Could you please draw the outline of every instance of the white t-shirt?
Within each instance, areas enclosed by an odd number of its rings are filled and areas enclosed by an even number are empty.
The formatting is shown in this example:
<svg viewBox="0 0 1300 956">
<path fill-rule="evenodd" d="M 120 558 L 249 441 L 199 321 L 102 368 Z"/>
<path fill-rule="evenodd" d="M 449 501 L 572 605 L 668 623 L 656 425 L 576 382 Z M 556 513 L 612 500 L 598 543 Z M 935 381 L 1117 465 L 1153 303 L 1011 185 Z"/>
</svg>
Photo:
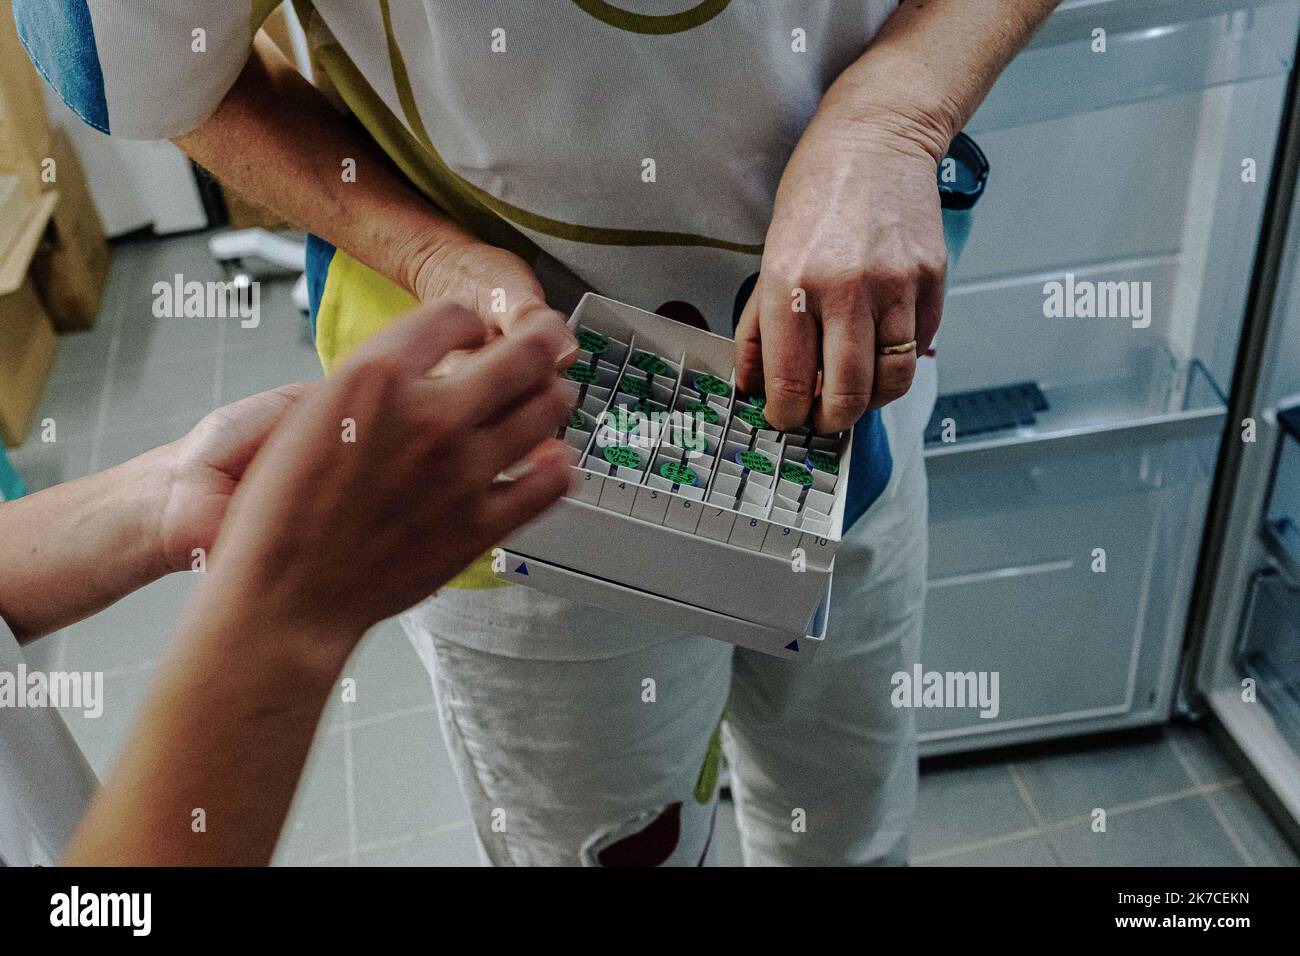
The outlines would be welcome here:
<svg viewBox="0 0 1300 956">
<path fill-rule="evenodd" d="M 32 707 L 0 703 L 0 864 L 9 866 L 52 865 L 58 860 L 82 816 L 97 785 L 96 777 L 57 710 L 50 706 Z M 0 619 L 0 680 L 17 681 L 26 667 L 25 655 L 5 622 Z"/>
<path fill-rule="evenodd" d="M 897 5 L 895 0 L 493 0 L 298 0 L 295 5 L 323 73 L 379 143 L 425 191 L 489 242 L 509 229 L 592 289 L 653 311 L 673 303 L 664 313 L 730 335 L 736 297 L 757 269 L 775 194 L 785 164 L 829 84 L 860 56 Z M 42 72 L 74 111 L 101 130 L 128 137 L 159 138 L 187 132 L 213 113 L 247 60 L 252 35 L 274 3 L 195 0 L 91 0 L 79 6 L 16 0 L 19 33 Z"/>
</svg>

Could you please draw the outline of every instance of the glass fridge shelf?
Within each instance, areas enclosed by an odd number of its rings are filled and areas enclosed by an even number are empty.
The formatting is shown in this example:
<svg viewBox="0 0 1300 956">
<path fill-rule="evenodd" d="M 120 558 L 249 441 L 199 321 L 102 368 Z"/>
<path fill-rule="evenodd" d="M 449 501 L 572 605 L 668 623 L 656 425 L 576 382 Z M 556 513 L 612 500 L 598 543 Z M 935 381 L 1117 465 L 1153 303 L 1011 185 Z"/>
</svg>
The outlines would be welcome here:
<svg viewBox="0 0 1300 956">
<path fill-rule="evenodd" d="M 927 458 L 1090 435 L 1155 429 L 1161 432 L 1224 415 L 1228 403 L 1222 390 L 1199 360 L 1179 363 L 1163 346 L 1153 347 L 1123 373 L 1095 381 L 1056 386 L 1049 383 L 1025 382 L 940 397 L 926 434 Z M 999 411 L 1005 415 L 1004 427 L 998 427 Z M 962 421 L 963 409 L 970 410 L 966 422 Z M 983 406 L 984 414 L 972 413 Z"/>
</svg>

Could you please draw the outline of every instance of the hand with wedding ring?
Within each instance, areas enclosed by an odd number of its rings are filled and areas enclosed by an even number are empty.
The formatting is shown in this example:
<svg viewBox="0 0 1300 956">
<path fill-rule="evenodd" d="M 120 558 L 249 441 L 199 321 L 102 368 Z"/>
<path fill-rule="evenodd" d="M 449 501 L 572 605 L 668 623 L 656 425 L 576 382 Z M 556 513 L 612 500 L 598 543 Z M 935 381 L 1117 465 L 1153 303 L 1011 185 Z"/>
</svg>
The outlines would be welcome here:
<svg viewBox="0 0 1300 956">
<path fill-rule="evenodd" d="M 947 258 L 935 169 L 949 146 L 943 134 L 898 116 L 850 114 L 832 102 L 824 102 L 792 155 L 780 183 L 757 284 L 742 313 L 736 333 L 738 384 L 745 392 L 766 394 L 765 416 L 775 427 L 789 429 L 807 422 L 820 431 L 835 432 L 851 427 L 865 411 L 897 400 L 910 389 L 918 357 L 928 350 L 941 318 Z"/>
</svg>

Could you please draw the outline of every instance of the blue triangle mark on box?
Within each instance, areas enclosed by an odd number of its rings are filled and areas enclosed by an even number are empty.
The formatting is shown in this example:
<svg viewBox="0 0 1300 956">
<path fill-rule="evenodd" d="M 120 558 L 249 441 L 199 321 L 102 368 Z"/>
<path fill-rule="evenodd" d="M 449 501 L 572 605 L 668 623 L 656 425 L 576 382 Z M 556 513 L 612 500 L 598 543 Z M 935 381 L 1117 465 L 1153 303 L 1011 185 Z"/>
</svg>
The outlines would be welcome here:
<svg viewBox="0 0 1300 956">
<path fill-rule="evenodd" d="M 528 575 L 528 571 L 525 563 L 521 562 L 519 566 L 516 569 L 516 573 L 524 575 Z"/>
<path fill-rule="evenodd" d="M 799 648 L 798 644 L 797 639 L 792 641 L 784 647 L 786 649 L 791 650 L 799 653 Z"/>
</svg>

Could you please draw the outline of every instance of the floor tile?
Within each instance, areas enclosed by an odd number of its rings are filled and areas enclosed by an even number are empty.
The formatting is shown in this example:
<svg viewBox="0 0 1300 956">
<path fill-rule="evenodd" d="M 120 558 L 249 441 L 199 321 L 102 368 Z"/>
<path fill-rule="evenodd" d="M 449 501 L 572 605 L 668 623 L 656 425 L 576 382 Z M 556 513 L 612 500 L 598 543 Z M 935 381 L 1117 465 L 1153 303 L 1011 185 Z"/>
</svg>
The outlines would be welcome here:
<svg viewBox="0 0 1300 956">
<path fill-rule="evenodd" d="M 19 448 L 7 450 L 10 462 L 22 478 L 30 494 L 89 474 L 93 442 L 89 434 L 71 438 L 61 437 L 53 443 L 41 442 L 36 432 Z"/>
<path fill-rule="evenodd" d="M 353 721 L 372 718 L 420 707 L 433 708 L 434 697 L 430 678 L 397 621 L 391 618 L 372 629 L 347 664 L 341 677 L 355 680 L 355 703 L 343 703 Z"/>
<path fill-rule="evenodd" d="M 117 368 L 143 371 L 153 365 L 173 361 L 176 357 L 209 354 L 217 351 L 222 335 L 221 324 L 234 324 L 237 320 L 206 317 L 156 317 L 150 312 L 137 312 L 125 317 L 122 325 L 116 359 Z"/>
<path fill-rule="evenodd" d="M 999 763 L 937 769 L 923 772 L 920 777 L 917 812 L 914 823 L 912 849 L 913 856 L 923 856 L 945 849 L 1032 828 L 1033 822 L 1005 765 Z"/>
<path fill-rule="evenodd" d="M 988 846 L 982 846 L 951 854 L 945 854 L 939 857 L 919 860 L 915 865 L 942 867 L 1053 867 L 1058 865 L 1047 842 L 1043 837 L 1033 836 Z"/>
<path fill-rule="evenodd" d="M 734 802 L 719 799 L 713 849 L 711 853 L 711 863 L 716 866 L 735 867 L 744 866 L 740 835 L 737 825 Z"/>
<path fill-rule="evenodd" d="M 1208 802 L 1223 815 L 1224 823 L 1240 843 L 1249 863 L 1256 866 L 1300 866 L 1300 856 L 1277 829 L 1244 784 L 1239 783 L 1207 795 Z"/>
<path fill-rule="evenodd" d="M 125 429 L 106 430 L 99 441 L 96 465 L 97 470 L 104 470 L 178 439 L 188 432 L 202 415 L 192 414 L 184 417 L 170 417 Z"/>
<path fill-rule="evenodd" d="M 260 320 L 256 326 L 245 328 L 242 324 L 227 328 L 222 344 L 227 353 L 254 350 L 280 351 L 289 348 L 306 348 L 314 352 L 307 323 L 293 304 L 291 295 L 293 280 L 262 280 L 260 286 Z"/>
<path fill-rule="evenodd" d="M 308 344 L 295 344 L 272 349 L 225 352 L 222 361 L 221 403 L 226 404 L 241 398 L 289 383 L 318 381 L 323 375 L 317 355 Z"/>
<path fill-rule="evenodd" d="M 405 867 L 428 866 L 453 867 L 476 867 L 481 865 L 477 843 L 471 826 L 467 821 L 459 825 L 448 826 L 434 833 L 422 833 L 396 843 L 360 852 L 355 860 L 357 866 L 396 866 Z"/>
<path fill-rule="evenodd" d="M 352 736 L 352 758 L 358 843 L 364 845 L 465 820 L 467 813 L 441 735 L 436 715 L 432 713 L 418 713 L 350 728 Z"/>
<path fill-rule="evenodd" d="M 337 731 L 318 733 L 276 849 L 274 863 L 278 865 L 296 865 L 327 855 L 347 852 L 349 843 L 348 828 L 346 765 L 344 757 L 344 734 Z"/>
<path fill-rule="evenodd" d="M 1218 823 L 1204 797 L 1199 795 L 1119 814 L 1108 814 L 1105 833 L 1093 833 L 1089 823 L 1082 823 L 1052 834 L 1062 853 L 1064 864 L 1073 866 L 1241 866 L 1243 861 L 1230 840 Z"/>
<path fill-rule="evenodd" d="M 34 421 L 33 435 L 48 421 L 52 419 L 56 440 L 60 441 L 93 436 L 99 417 L 103 396 L 104 375 L 101 371 L 70 378 L 61 382 L 55 387 L 47 387 L 42 395 Z"/>
<path fill-rule="evenodd" d="M 111 384 L 105 422 L 105 429 L 113 432 L 155 423 L 161 419 L 191 416 L 196 419 L 214 407 L 215 353 L 177 356 L 155 365 L 131 368 L 118 366 L 115 370 Z"/>
<path fill-rule="evenodd" d="M 125 741 L 150 685 L 154 672 L 152 668 L 124 672 L 106 673 L 103 679 L 103 713 L 97 717 L 86 717 L 82 711 L 62 709 L 61 713 L 92 768 L 101 779 L 105 777 L 122 745 Z M 79 669 L 74 665 L 66 665 L 67 670 Z"/>
<path fill-rule="evenodd" d="M 47 388 L 55 389 L 81 378 L 101 378 L 106 371 L 113 334 L 111 322 L 101 321 L 94 329 L 60 335 L 56 360 Z"/>
<path fill-rule="evenodd" d="M 1178 755 L 1187 763 L 1192 778 L 1199 784 L 1213 784 L 1236 778 L 1239 774 L 1204 727 L 1188 723 L 1177 723 L 1166 728 L 1165 733 Z"/>
<path fill-rule="evenodd" d="M 67 627 L 63 632 L 66 648 L 63 664 L 70 669 L 113 670 L 136 666 L 159 659 L 175 631 L 185 605 L 198 583 L 199 576 L 191 572 L 182 572 L 166 576 L 129 595 L 95 615 Z"/>
<path fill-rule="evenodd" d="M 1194 785 L 1164 738 L 1124 738 L 1114 743 L 1019 761 L 1014 764 L 1039 812 L 1048 823 L 1088 814 L 1096 807 L 1111 808 L 1165 794 L 1184 790 Z"/>
</svg>

